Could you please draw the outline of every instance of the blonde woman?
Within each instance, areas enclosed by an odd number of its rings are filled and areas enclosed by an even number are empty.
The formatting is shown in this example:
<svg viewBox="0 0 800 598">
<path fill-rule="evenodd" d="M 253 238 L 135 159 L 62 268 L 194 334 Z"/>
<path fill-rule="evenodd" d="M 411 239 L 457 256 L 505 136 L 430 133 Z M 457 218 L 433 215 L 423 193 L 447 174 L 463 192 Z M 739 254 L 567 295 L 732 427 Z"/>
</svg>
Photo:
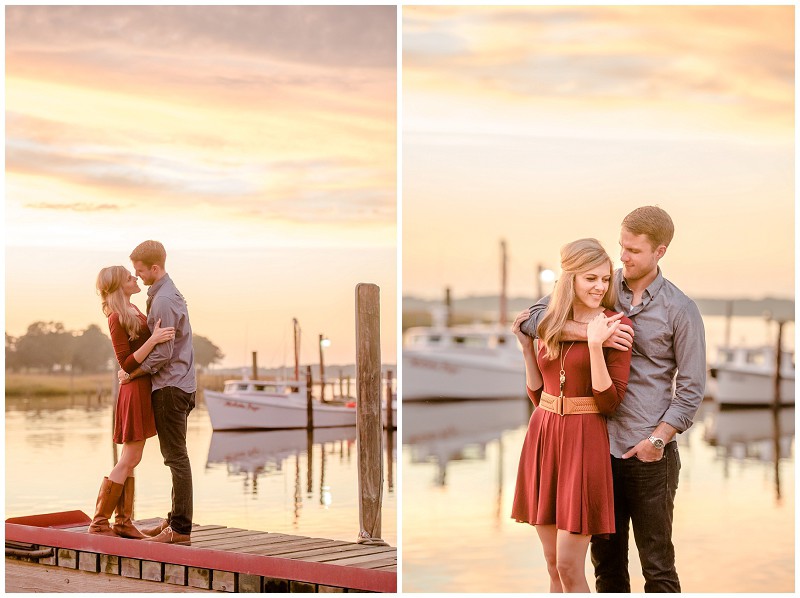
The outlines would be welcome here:
<svg viewBox="0 0 800 598">
<path fill-rule="evenodd" d="M 607 535 L 615 532 L 613 490 L 606 416 L 613 413 L 625 394 L 630 368 L 630 352 L 602 347 L 622 323 L 630 325 L 630 320 L 613 311 L 616 297 L 612 279 L 612 261 L 596 239 L 580 239 L 561 248 L 561 274 L 539 327 L 537 342 L 522 332 L 520 326 L 530 315 L 528 309 L 518 315 L 512 327 L 522 346 L 526 369 L 527 392 L 536 407 L 531 418 L 521 454 L 512 513 L 514 519 L 534 525 L 542 543 L 550 580 L 550 592 L 590 592 L 584 570 L 591 535 Z M 562 329 L 568 320 L 587 323 L 587 341 L 559 341 Z"/>
<path fill-rule="evenodd" d="M 113 441 L 123 445 L 122 455 L 117 464 L 101 484 L 93 520 L 88 529 L 89 533 L 139 539 L 146 537 L 132 524 L 134 489 L 134 470 L 141 460 L 146 439 L 157 435 L 151 403 L 151 382 L 149 374 L 130 378 L 130 382 L 121 384 L 116 406 Z M 111 266 L 101 270 L 97 278 L 96 288 L 101 298 L 103 314 L 107 316 L 115 354 L 120 366 L 127 372 L 133 372 L 157 344 L 174 339 L 174 328 L 161 328 L 159 319 L 151 336 L 146 318 L 131 301 L 131 296 L 141 291 L 135 276 L 122 266 Z M 110 526 L 109 518 L 116 511 L 114 527 Z"/>
</svg>

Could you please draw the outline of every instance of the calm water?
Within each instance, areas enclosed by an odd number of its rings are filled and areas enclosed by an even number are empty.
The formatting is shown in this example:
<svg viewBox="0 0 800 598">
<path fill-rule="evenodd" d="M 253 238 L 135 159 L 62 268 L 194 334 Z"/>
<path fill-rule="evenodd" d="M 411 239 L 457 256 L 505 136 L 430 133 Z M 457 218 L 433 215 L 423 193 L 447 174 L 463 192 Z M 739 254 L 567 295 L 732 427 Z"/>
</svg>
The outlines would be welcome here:
<svg viewBox="0 0 800 598">
<path fill-rule="evenodd" d="M 311 440 L 305 430 L 250 432 L 213 432 L 204 405 L 199 405 L 190 415 L 187 442 L 193 470 L 195 522 L 350 541 L 356 540 L 359 529 L 356 428 L 316 429 Z M 32 400 L 6 399 L 6 517 L 79 509 L 92 516 L 99 483 L 113 466 L 114 453 L 111 439 L 112 405 L 91 403 L 86 399 L 56 400 Z M 147 442 L 142 463 L 137 469 L 136 518 L 164 517 L 168 510 L 171 484 L 168 470 L 163 464 L 156 437 Z M 392 546 L 397 546 L 396 472 L 395 453 L 388 462 L 384 454 L 384 483 L 381 537 Z M 384 446 L 390 446 L 388 436 L 384 436 Z M 391 434 L 391 446 L 395 443 L 396 434 Z"/>
<path fill-rule="evenodd" d="M 535 528 L 510 520 L 517 465 L 530 414 L 527 398 L 517 400 L 403 404 L 403 591 L 408 592 L 548 592 L 548 575 Z M 684 592 L 794 592 L 794 407 L 780 412 L 776 442 L 775 422 L 771 410 L 720 411 L 714 403 L 705 402 L 696 418 L 694 427 L 679 437 L 682 467 L 675 511 L 674 534 L 679 572 Z M 644 591 L 640 564 L 632 541 L 630 567 L 633 591 Z M 593 580 L 591 564 L 587 562 L 587 578 Z"/>
</svg>

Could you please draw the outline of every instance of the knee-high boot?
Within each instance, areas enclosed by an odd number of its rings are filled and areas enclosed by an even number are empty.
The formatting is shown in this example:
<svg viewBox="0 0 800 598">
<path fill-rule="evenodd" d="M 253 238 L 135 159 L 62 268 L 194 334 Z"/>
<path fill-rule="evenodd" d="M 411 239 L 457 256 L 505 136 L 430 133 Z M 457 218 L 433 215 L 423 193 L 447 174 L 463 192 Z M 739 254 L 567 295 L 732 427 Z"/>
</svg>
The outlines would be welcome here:
<svg viewBox="0 0 800 598">
<path fill-rule="evenodd" d="M 147 537 L 132 523 L 134 498 L 135 478 L 131 476 L 127 478 L 124 484 L 123 489 L 116 506 L 115 521 L 112 529 L 118 535 L 126 538 L 135 539 L 141 539 Z"/>
<path fill-rule="evenodd" d="M 116 534 L 109 525 L 109 519 L 113 513 L 123 489 L 123 485 L 115 483 L 106 477 L 104 477 L 98 495 L 95 513 L 92 521 L 88 529 L 88 533 L 112 536 L 116 536 Z"/>
</svg>

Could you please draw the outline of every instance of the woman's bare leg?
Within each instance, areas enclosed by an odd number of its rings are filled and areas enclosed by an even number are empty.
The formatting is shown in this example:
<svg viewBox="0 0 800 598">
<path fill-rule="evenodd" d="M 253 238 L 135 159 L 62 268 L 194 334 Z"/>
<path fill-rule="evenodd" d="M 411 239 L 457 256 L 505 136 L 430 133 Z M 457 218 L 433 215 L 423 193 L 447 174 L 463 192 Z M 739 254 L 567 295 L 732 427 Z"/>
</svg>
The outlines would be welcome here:
<svg viewBox="0 0 800 598">
<path fill-rule="evenodd" d="M 557 530 L 555 525 L 536 525 L 535 527 L 542 544 L 548 572 L 550 579 L 550 593 L 563 593 L 562 585 L 557 568 Z"/>
<path fill-rule="evenodd" d="M 589 593 L 590 591 L 585 574 L 586 557 L 591 536 L 574 534 L 564 530 L 558 530 L 556 543 L 557 561 L 557 569 L 564 592 L 578 592 Z"/>
<path fill-rule="evenodd" d="M 132 475 L 136 466 L 140 463 L 145 445 L 145 440 L 141 441 L 125 443 L 123 446 L 122 454 L 117 464 L 112 470 L 108 477 L 112 481 L 118 484 L 124 484 L 126 479 Z"/>
</svg>

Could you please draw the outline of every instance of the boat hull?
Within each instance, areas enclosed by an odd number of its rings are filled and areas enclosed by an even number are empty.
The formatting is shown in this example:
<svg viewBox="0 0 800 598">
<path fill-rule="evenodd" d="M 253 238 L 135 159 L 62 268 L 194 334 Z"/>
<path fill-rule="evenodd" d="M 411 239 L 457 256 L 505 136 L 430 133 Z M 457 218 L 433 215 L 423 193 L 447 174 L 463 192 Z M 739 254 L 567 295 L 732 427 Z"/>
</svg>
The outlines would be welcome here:
<svg viewBox="0 0 800 598">
<path fill-rule="evenodd" d="M 250 395 L 238 395 L 205 390 L 204 395 L 213 430 L 277 429 L 307 428 L 307 400 L 297 397 L 258 397 Z M 329 427 L 352 426 L 356 424 L 356 409 L 351 407 L 328 405 L 313 401 L 313 427 Z"/>
<path fill-rule="evenodd" d="M 525 381 L 524 364 L 520 353 L 518 363 L 509 365 L 507 359 L 502 363 L 495 363 L 490 358 L 467 361 L 440 355 L 423 353 L 419 354 L 410 353 L 403 356 L 402 400 L 511 398 L 525 396 Z"/>
<path fill-rule="evenodd" d="M 774 378 L 771 374 L 760 372 L 745 372 L 718 367 L 716 371 L 716 378 L 715 401 L 722 405 L 739 406 L 768 406 L 774 404 Z M 782 405 L 795 405 L 795 391 L 794 376 L 792 372 L 791 377 L 782 378 L 780 386 L 780 401 Z"/>
</svg>

